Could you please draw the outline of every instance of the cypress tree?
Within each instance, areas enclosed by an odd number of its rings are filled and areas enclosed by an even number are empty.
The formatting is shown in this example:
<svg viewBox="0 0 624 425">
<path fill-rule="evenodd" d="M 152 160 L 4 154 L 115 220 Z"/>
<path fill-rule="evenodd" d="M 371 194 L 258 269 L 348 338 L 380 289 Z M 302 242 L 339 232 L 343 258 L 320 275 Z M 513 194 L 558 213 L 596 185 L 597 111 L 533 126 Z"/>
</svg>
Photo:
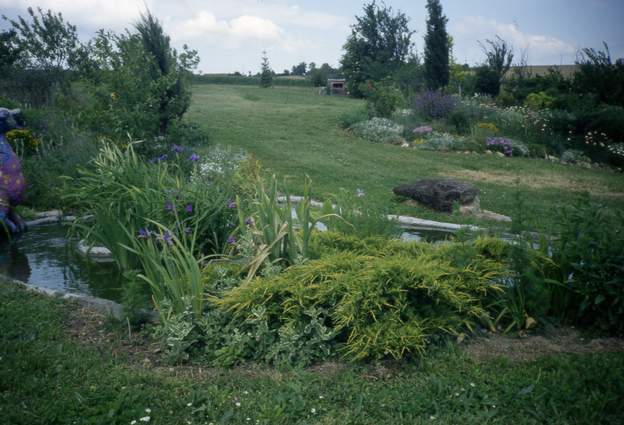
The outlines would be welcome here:
<svg viewBox="0 0 624 425">
<path fill-rule="evenodd" d="M 263 51 L 263 54 L 261 68 L 260 83 L 260 87 L 267 88 L 272 86 L 273 72 L 270 66 L 266 52 L 267 51 Z"/>
<path fill-rule="evenodd" d="M 449 37 L 445 27 L 448 20 L 443 13 L 441 4 L 439 0 L 427 0 L 427 8 L 429 15 L 427 22 L 427 29 L 425 37 L 425 59 L 424 63 L 425 67 L 425 78 L 429 89 L 436 90 L 448 85 L 449 81 Z"/>
</svg>

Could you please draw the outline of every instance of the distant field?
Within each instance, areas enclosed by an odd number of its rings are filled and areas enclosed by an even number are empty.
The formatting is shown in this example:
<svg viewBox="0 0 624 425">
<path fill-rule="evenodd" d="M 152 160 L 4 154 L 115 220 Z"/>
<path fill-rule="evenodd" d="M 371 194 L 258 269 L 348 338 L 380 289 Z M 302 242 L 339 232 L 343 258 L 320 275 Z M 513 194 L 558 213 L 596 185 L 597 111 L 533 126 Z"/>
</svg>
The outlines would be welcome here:
<svg viewBox="0 0 624 425">
<path fill-rule="evenodd" d="M 260 78 L 257 76 L 248 76 L 242 75 L 238 76 L 229 74 L 204 74 L 202 75 L 193 75 L 192 80 L 194 84 L 211 84 L 256 86 L 260 86 Z M 311 81 L 301 76 L 277 76 L 273 78 L 273 84 L 277 86 L 311 87 Z"/>
<path fill-rule="evenodd" d="M 624 175 L 610 170 L 587 169 L 551 163 L 541 159 L 505 158 L 485 155 L 431 152 L 404 149 L 396 146 L 374 144 L 361 139 L 339 128 L 340 114 L 364 106 L 361 101 L 347 98 L 316 95 L 313 88 L 281 87 L 262 89 L 258 87 L 206 84 L 194 86 L 193 101 L 188 117 L 208 130 L 214 142 L 244 149 L 259 158 L 264 165 L 286 179 L 288 189 L 295 193 L 301 193 L 305 174 L 313 178 L 315 197 L 323 198 L 342 187 L 351 190 L 362 187 L 368 195 L 391 204 L 397 211 L 417 216 L 456 222 L 466 222 L 472 220 L 464 217 L 435 213 L 422 208 L 399 204 L 392 193 L 392 186 L 419 178 L 434 177 L 451 177 L 473 182 L 481 189 L 482 208 L 513 216 L 515 209 L 514 196 L 517 190 L 525 200 L 527 215 L 535 218 L 537 227 L 546 228 L 552 225 L 561 206 L 572 202 L 584 191 L 588 191 L 607 206 L 613 208 L 624 209 Z"/>
<path fill-rule="evenodd" d="M 574 74 L 578 68 L 578 65 L 533 65 L 527 67 L 528 71 L 531 75 L 540 76 L 547 75 L 551 69 L 559 71 L 563 76 L 567 78 L 571 78 Z M 517 67 L 512 67 L 508 75 L 512 75 L 514 71 Z"/>
</svg>

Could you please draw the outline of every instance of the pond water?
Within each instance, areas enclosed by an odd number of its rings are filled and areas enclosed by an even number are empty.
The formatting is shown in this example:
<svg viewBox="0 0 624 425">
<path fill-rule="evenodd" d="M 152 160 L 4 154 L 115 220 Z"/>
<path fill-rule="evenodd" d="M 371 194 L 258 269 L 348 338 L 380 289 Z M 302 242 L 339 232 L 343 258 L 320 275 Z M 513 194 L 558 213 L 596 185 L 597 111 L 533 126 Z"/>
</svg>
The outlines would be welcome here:
<svg viewBox="0 0 624 425">
<path fill-rule="evenodd" d="M 10 240 L 0 239 L 0 273 L 31 285 L 60 291 L 84 293 L 102 298 L 119 301 L 121 297 L 121 276 L 112 263 L 96 263 L 81 256 L 76 249 L 76 241 L 67 237 L 67 226 L 54 224 L 33 227 L 26 233 Z M 402 240 L 434 242 L 446 240 L 452 237 L 452 232 L 422 228 L 404 228 L 401 236 Z"/>
<path fill-rule="evenodd" d="M 95 263 L 81 256 L 76 250 L 76 242 L 67 237 L 67 227 L 60 225 L 46 225 L 33 227 L 24 234 L 10 240 L 0 239 L 0 273 L 31 285 L 60 291 L 85 293 L 102 298 L 119 301 L 121 296 L 120 281 L 120 275 L 112 263 L 107 264 Z"/>
<path fill-rule="evenodd" d="M 400 238 L 405 241 L 415 241 L 432 242 L 432 243 L 451 239 L 454 232 L 436 229 L 425 228 L 415 227 L 407 227 L 402 229 L 403 231 Z"/>
</svg>

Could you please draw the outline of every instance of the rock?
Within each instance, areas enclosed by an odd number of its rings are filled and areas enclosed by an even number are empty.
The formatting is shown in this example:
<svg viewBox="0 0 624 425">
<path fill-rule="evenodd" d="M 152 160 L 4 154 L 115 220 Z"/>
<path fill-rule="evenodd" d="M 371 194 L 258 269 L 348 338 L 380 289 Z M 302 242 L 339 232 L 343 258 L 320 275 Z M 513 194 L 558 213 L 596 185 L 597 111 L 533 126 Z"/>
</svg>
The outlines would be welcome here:
<svg viewBox="0 0 624 425">
<path fill-rule="evenodd" d="M 468 204 L 462 205 L 460 205 L 459 210 L 461 214 L 466 215 L 473 215 L 477 214 L 481 212 L 480 204 L 480 200 L 478 196 L 476 196 L 472 202 Z"/>
<path fill-rule="evenodd" d="M 407 142 L 403 142 L 401 145 L 402 148 L 409 148 L 410 146 Z"/>
<path fill-rule="evenodd" d="M 496 152 L 496 155 L 500 157 L 505 157 L 505 155 L 501 152 Z"/>
<path fill-rule="evenodd" d="M 414 200 L 437 211 L 452 212 L 453 206 L 457 202 L 460 206 L 472 204 L 480 191 L 471 184 L 454 180 L 434 179 L 425 179 L 409 184 L 397 186 L 392 190 L 396 195 L 403 196 Z"/>
<path fill-rule="evenodd" d="M 483 219 L 496 221 L 503 222 L 512 222 L 512 221 L 511 217 L 496 213 L 491 211 L 485 210 L 481 210 L 473 214 L 475 217 Z"/>
<path fill-rule="evenodd" d="M 485 151 L 485 153 L 489 155 L 490 155 L 494 153 L 492 151 L 488 149 L 488 150 Z"/>
</svg>

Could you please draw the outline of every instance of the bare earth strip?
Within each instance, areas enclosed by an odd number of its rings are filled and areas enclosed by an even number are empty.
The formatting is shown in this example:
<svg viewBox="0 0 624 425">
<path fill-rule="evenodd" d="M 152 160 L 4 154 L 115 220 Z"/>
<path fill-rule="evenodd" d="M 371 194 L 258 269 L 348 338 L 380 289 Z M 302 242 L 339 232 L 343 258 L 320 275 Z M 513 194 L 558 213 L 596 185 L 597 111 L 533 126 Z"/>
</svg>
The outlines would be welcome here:
<svg viewBox="0 0 624 425">
<path fill-rule="evenodd" d="M 520 176 L 502 171 L 479 171 L 462 169 L 464 170 L 446 170 L 444 175 L 461 179 L 465 179 L 473 181 L 509 185 L 513 185 L 517 182 L 522 186 L 529 187 L 533 189 L 540 189 L 549 188 L 575 192 L 588 192 L 593 195 L 606 198 L 619 199 L 624 199 L 624 191 L 612 191 L 600 186 L 598 182 L 580 178 L 578 179 L 573 179 L 559 173 L 554 172 L 546 174 L 532 174 Z"/>
</svg>

